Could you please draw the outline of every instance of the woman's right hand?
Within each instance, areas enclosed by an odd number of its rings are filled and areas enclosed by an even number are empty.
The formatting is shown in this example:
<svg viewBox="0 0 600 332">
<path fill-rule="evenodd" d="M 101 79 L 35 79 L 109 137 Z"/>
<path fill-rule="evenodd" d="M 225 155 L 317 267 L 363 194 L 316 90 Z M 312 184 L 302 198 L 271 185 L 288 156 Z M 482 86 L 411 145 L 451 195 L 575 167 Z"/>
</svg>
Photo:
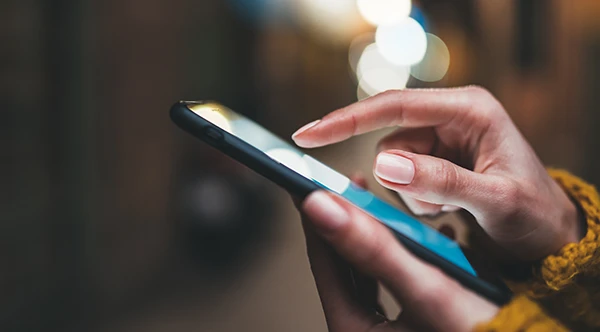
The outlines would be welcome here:
<svg viewBox="0 0 600 332">
<path fill-rule="evenodd" d="M 503 249 L 503 255 L 522 261 L 536 260 L 556 252 L 567 243 L 580 241 L 582 231 L 575 206 L 547 172 L 533 150 L 520 133 L 500 103 L 487 91 L 477 86 L 454 89 L 388 91 L 333 112 L 322 119 L 304 127 L 294 134 L 293 139 L 300 146 L 309 148 L 322 146 L 342 141 L 353 136 L 385 127 L 401 127 L 397 131 L 381 141 L 374 168 L 375 177 L 382 185 L 399 193 L 408 206 L 417 214 L 432 214 L 461 208 L 469 211 L 493 241 Z"/>
</svg>

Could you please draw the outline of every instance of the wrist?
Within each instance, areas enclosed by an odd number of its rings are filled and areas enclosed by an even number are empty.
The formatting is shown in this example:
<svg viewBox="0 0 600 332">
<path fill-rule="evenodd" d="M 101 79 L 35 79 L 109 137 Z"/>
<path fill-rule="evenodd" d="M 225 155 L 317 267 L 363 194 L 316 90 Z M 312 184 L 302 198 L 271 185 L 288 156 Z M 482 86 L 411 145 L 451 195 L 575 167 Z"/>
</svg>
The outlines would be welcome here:
<svg viewBox="0 0 600 332">
<path fill-rule="evenodd" d="M 565 208 L 565 215 L 564 219 L 566 239 L 566 244 L 571 243 L 578 243 L 584 237 L 587 230 L 587 224 L 581 206 L 575 202 L 569 197 L 568 204 Z"/>
<path fill-rule="evenodd" d="M 539 247 L 531 247 L 531 252 L 537 253 L 526 259 L 521 256 L 513 256 L 498 260 L 497 264 L 499 273 L 506 279 L 514 281 L 523 281 L 528 280 L 531 276 L 532 268 L 538 264 L 545 258 L 551 255 L 557 254 L 562 248 L 570 243 L 576 243 L 580 241 L 585 233 L 585 229 L 582 222 L 584 214 L 580 211 L 580 207 L 575 203 L 565 194 L 562 191 L 564 198 L 563 202 L 555 205 L 561 207 L 555 212 L 558 219 L 552 235 L 545 237 L 546 240 L 537 243 L 543 244 Z M 548 236 L 552 233 L 546 233 Z"/>
</svg>

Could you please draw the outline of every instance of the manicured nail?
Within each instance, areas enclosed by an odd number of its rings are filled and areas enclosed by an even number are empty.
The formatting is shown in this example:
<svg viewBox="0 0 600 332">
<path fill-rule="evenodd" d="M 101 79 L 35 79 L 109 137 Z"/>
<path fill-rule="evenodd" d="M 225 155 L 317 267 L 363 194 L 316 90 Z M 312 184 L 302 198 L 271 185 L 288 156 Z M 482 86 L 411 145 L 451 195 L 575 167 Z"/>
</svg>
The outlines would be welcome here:
<svg viewBox="0 0 600 332">
<path fill-rule="evenodd" d="M 316 191 L 308 196 L 303 204 L 305 213 L 309 216 L 314 226 L 319 230 L 323 232 L 331 232 L 336 230 L 341 226 L 350 221 L 350 217 L 347 211 L 327 193 L 323 191 Z"/>
<path fill-rule="evenodd" d="M 444 212 L 454 212 L 460 210 L 461 208 L 457 206 L 451 205 L 444 205 L 441 207 L 441 211 Z"/>
<path fill-rule="evenodd" d="M 391 182 L 399 184 L 407 184 L 411 183 L 414 177 L 415 173 L 414 163 L 410 159 L 397 155 L 383 152 L 378 155 L 376 160 L 375 173 L 378 177 Z"/>
<path fill-rule="evenodd" d="M 305 125 L 299 129 L 292 135 L 292 139 L 294 139 L 299 135 L 318 124 L 321 120 L 319 119 L 314 121 L 313 121 Z"/>
</svg>

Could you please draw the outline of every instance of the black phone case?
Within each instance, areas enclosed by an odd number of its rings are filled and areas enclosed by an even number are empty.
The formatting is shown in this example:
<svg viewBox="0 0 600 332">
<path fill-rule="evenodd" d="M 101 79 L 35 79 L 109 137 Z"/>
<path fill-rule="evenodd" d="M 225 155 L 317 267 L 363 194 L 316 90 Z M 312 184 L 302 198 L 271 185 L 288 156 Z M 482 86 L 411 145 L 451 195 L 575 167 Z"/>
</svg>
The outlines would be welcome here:
<svg viewBox="0 0 600 332">
<path fill-rule="evenodd" d="M 274 160 L 261 151 L 224 130 L 214 125 L 189 109 L 183 100 L 173 105 L 170 111 L 171 120 L 185 131 L 202 140 L 265 177 L 298 197 L 304 198 L 310 193 L 324 188 Z M 494 285 L 471 274 L 441 257 L 400 233 L 389 228 L 400 242 L 415 255 L 425 261 L 440 268 L 445 273 L 466 287 L 479 294 L 496 304 L 502 306 L 511 300 L 512 294 L 508 288 Z"/>
</svg>

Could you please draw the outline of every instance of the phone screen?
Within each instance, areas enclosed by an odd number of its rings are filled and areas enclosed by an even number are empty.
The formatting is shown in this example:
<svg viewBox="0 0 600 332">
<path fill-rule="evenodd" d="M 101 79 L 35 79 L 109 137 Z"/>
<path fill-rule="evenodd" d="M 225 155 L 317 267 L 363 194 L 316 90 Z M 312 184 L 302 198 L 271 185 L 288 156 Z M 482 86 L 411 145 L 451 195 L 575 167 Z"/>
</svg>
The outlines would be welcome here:
<svg viewBox="0 0 600 332">
<path fill-rule="evenodd" d="M 372 193 L 353 184 L 350 179 L 301 151 L 256 123 L 237 113 L 217 103 L 190 103 L 187 108 L 216 126 L 246 142 L 267 155 L 271 158 L 322 187 L 341 196 L 389 227 L 400 233 L 473 275 L 477 275 L 458 243 L 450 239 L 431 227 L 421 222 L 379 198 Z"/>
</svg>

